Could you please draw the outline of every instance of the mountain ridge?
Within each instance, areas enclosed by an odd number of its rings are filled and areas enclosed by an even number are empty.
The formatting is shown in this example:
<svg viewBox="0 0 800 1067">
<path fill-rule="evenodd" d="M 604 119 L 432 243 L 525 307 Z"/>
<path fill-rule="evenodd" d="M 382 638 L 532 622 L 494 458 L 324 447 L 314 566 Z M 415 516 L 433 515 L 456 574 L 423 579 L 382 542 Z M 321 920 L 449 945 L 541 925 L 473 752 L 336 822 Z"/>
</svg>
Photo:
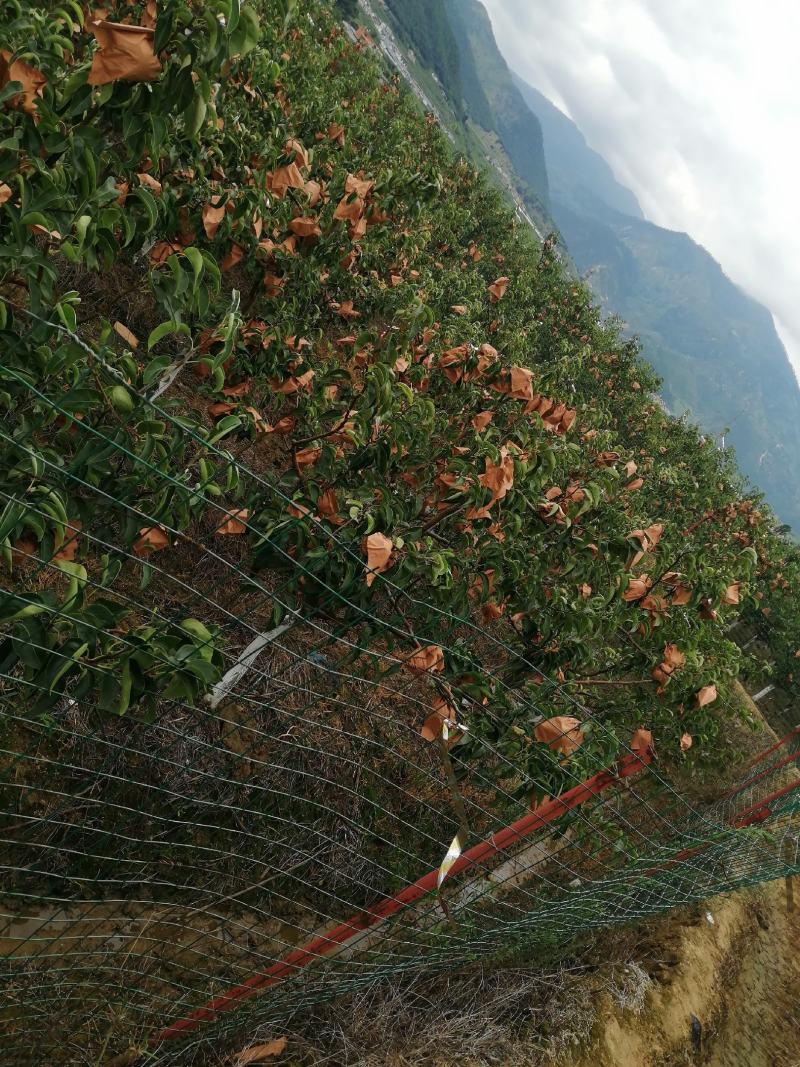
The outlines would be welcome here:
<svg viewBox="0 0 800 1067">
<path fill-rule="evenodd" d="M 488 14 L 482 4 L 475 2 L 465 4 L 460 0 L 443 0 L 459 50 L 461 60 L 476 77 L 464 80 L 470 85 L 465 101 L 472 117 L 481 125 L 481 119 L 491 118 L 493 130 L 497 133 L 516 171 L 546 209 L 550 211 L 550 193 L 541 121 L 526 103 L 503 56 L 498 48 Z M 477 97 L 480 88 L 482 100 Z"/>
</svg>

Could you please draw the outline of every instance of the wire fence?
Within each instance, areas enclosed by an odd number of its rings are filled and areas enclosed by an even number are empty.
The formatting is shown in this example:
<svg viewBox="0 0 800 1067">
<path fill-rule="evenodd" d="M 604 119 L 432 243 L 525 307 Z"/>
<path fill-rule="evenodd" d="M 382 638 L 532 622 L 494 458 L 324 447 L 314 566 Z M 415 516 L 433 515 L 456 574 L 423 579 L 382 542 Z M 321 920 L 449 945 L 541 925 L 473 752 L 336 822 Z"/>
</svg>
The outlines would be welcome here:
<svg viewBox="0 0 800 1067">
<path fill-rule="evenodd" d="M 800 871 L 800 734 L 797 729 L 762 755 L 710 804 L 692 803 L 656 760 L 657 742 L 635 722 L 624 739 L 555 678 L 546 677 L 479 618 L 456 617 L 388 579 L 345 539 L 346 519 L 333 526 L 301 506 L 265 468 L 251 442 L 228 450 L 184 424 L 171 397 L 181 394 L 179 374 L 147 397 L 129 392 L 136 419 L 164 426 L 164 444 L 144 455 L 106 424 L 76 417 L 75 397 L 105 377 L 104 393 L 126 379 L 78 331 L 14 309 L 45 337 L 66 339 L 82 355 L 66 393 L 45 387 L 10 362 L 0 365 L 20 398 L 20 420 L 0 433 L 16 463 L 1 483 L 0 527 L 24 515 L 34 532 L 8 545 L 0 605 L 0 967 L 3 979 L 4 1063 L 86 1063 L 134 1050 L 127 1063 L 188 1063 L 211 1050 L 219 1056 L 282 1023 L 303 1008 L 396 973 L 459 967 L 524 951 L 557 951 L 579 932 L 623 923 L 723 891 Z M 376 588 L 370 601 L 355 600 L 319 572 L 301 534 L 310 525 Z M 525 757 L 529 734 L 509 743 L 505 714 L 511 708 L 531 723 L 551 722 L 551 775 L 538 781 Z M 199 454 L 215 462 L 236 489 L 234 505 L 211 493 L 192 472 Z M 290 542 L 264 532 L 255 519 L 265 498 L 281 500 L 295 535 Z M 68 450 L 50 448 L 24 421 L 27 405 L 49 412 L 49 431 L 69 436 Z M 554 706 L 570 709 L 591 742 L 574 763 L 575 719 L 551 717 Z M 59 512 L 54 503 L 65 484 L 81 503 L 81 519 Z M 168 516 L 200 499 L 203 514 L 180 526 Z M 537 676 L 535 687 L 515 683 L 518 669 Z M 440 680 L 443 658 L 464 668 Z M 137 481 L 150 487 L 137 496 L 119 490 Z"/>
</svg>

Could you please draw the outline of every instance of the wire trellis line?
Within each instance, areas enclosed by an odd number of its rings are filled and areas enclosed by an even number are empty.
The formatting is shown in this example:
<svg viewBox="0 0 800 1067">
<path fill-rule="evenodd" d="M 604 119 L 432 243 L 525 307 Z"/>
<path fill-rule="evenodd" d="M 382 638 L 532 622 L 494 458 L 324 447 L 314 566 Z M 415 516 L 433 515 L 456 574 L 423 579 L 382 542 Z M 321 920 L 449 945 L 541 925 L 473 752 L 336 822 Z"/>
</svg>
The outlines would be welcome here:
<svg viewBox="0 0 800 1067">
<path fill-rule="evenodd" d="M 376 572 L 370 601 L 359 601 L 313 570 L 311 559 L 266 536 L 253 520 L 259 501 L 293 505 L 279 481 L 183 426 L 166 399 L 130 394 L 143 411 L 170 426 L 189 466 L 204 453 L 234 472 L 239 495 L 208 499 L 183 471 L 140 455 L 89 419 L 75 420 L 69 454 L 58 459 L 29 434 L 0 428 L 0 438 L 31 477 L 0 488 L 0 509 L 60 534 L 11 544 L 0 590 L 0 949 L 8 1063 L 26 1065 L 31 1034 L 60 1063 L 66 1046 L 98 1056 L 135 1047 L 143 1064 L 187 1063 L 209 1044 L 222 1053 L 260 1027 L 393 974 L 460 967 L 519 951 L 556 952 L 580 932 L 633 920 L 740 886 L 799 871 L 797 732 L 773 743 L 709 804 L 690 798 L 660 762 L 648 731 L 622 732 L 475 615 L 457 616 Z M 119 382 L 119 372 L 75 332 L 24 309 L 14 308 L 78 345 L 86 357 L 71 386 L 90 388 L 96 366 Z M 588 737 L 577 762 L 570 751 L 571 719 L 531 763 L 533 730 L 558 710 L 574 714 Z M 68 421 L 69 406 L 7 365 L 0 365 L 29 401 Z M 347 564 L 370 570 L 344 531 L 303 515 Z M 242 540 L 272 550 L 276 565 L 255 567 L 233 538 L 216 538 L 220 522 L 240 521 Z M 409 662 L 428 646 L 465 668 L 447 679 Z M 203 504 L 205 521 L 173 522 L 162 504 L 167 498 Z M 140 531 L 159 528 L 171 542 L 169 556 L 135 550 Z M 95 524 L 58 512 L 51 495 L 66 485 Z M 433 745 L 422 723 L 441 702 L 454 709 Z M 101 448 L 112 476 L 96 477 L 77 460 Z M 116 490 L 121 479 L 151 479 L 154 490 L 128 497 Z M 470 680 L 477 672 L 492 696 L 480 696 Z M 538 684 L 514 683 L 515 670 Z M 136 700 L 123 697 L 136 681 Z"/>
</svg>

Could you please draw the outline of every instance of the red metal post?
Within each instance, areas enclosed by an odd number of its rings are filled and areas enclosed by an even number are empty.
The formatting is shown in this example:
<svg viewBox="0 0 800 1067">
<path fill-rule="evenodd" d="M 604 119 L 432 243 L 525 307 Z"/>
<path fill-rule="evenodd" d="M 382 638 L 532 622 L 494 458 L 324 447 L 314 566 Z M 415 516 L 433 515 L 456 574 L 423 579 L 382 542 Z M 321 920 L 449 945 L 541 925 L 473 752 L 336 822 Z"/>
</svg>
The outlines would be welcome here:
<svg viewBox="0 0 800 1067">
<path fill-rule="evenodd" d="M 369 910 L 358 913 L 325 934 L 317 936 L 302 947 L 287 954 L 283 959 L 215 998 L 158 1032 L 151 1040 L 151 1045 L 174 1039 L 194 1030 L 202 1023 L 214 1019 L 223 1012 L 231 1010 L 256 993 L 276 984 L 329 954 L 355 936 L 405 908 L 436 889 L 439 869 L 435 868 L 394 896 L 386 897 Z M 615 769 L 600 772 L 562 795 L 546 802 L 497 833 L 463 853 L 450 868 L 449 879 L 517 843 L 535 831 L 543 828 L 616 782 L 644 769 L 652 759 L 651 752 L 630 753 L 620 759 Z"/>
</svg>

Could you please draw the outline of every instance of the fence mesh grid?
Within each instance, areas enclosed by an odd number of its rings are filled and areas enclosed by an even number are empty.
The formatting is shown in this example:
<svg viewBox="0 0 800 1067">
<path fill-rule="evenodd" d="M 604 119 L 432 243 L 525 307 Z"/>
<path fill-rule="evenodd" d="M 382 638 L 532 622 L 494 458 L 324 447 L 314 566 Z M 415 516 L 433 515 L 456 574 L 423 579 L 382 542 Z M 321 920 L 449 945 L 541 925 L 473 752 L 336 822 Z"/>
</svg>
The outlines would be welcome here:
<svg viewBox="0 0 800 1067">
<path fill-rule="evenodd" d="M 660 768 L 649 740 L 625 746 L 609 767 L 602 759 L 579 775 L 554 752 L 565 785 L 556 798 L 486 732 L 470 729 L 473 709 L 491 721 L 493 711 L 468 686 L 439 682 L 435 655 L 465 656 L 492 680 L 499 698 L 546 719 L 554 693 L 601 739 L 608 726 L 553 679 L 539 676 L 534 695 L 513 685 L 514 667 L 536 670 L 478 620 L 445 614 L 375 573 L 377 593 L 368 612 L 314 575 L 301 554 L 287 551 L 250 524 L 260 498 L 283 493 L 248 457 L 193 439 L 169 405 L 136 396 L 136 412 L 171 425 L 188 451 L 200 446 L 235 474 L 247 512 L 210 501 L 214 518 L 180 533 L 169 526 L 155 496 L 131 506 L 115 496 L 114 485 L 146 474 L 188 502 L 201 490 L 153 457 L 136 455 L 118 438 L 72 416 L 72 405 L 41 391 L 10 365 L 2 367 L 71 439 L 63 462 L 18 428 L 0 431 L 40 494 L 15 496 L 8 477 L 1 507 L 51 517 L 48 493 L 68 481 L 88 512 L 105 515 L 102 537 L 67 517 L 56 541 L 17 541 L 4 575 L 0 653 L 0 947 L 4 991 L 4 1063 L 28 1064 L 33 1041 L 40 1061 L 76 1062 L 136 1047 L 146 1063 L 188 1062 L 210 1044 L 223 1051 L 300 1008 L 401 971 L 457 967 L 519 949 L 560 945 L 577 932 L 631 920 L 736 887 L 799 871 L 797 732 L 769 751 L 712 805 L 691 803 Z M 107 698 L 132 682 L 113 678 L 92 642 L 118 606 L 133 620 L 119 642 L 134 649 L 146 624 L 150 675 L 185 678 L 189 656 L 200 685 L 169 688 L 138 711 L 109 716 Z M 86 357 L 70 389 L 90 388 L 100 365 L 112 381 L 121 376 L 76 332 L 13 307 L 9 309 L 44 341 L 65 339 Z M 453 711 L 439 740 L 420 737 L 419 724 L 443 698 Z M 228 522 L 253 536 L 261 568 L 246 564 L 240 538 L 222 533 Z M 86 450 L 102 451 L 106 476 L 92 481 L 78 474 Z M 55 637 L 82 606 L 78 646 L 60 645 Z M 47 650 L 49 674 L 25 669 L 26 650 Z M 71 669 L 78 659 L 92 682 L 76 688 Z M 300 511 L 288 521 L 322 523 Z M 43 714 L 42 696 L 60 699 Z M 130 548 L 132 524 L 141 539 Z"/>
</svg>

